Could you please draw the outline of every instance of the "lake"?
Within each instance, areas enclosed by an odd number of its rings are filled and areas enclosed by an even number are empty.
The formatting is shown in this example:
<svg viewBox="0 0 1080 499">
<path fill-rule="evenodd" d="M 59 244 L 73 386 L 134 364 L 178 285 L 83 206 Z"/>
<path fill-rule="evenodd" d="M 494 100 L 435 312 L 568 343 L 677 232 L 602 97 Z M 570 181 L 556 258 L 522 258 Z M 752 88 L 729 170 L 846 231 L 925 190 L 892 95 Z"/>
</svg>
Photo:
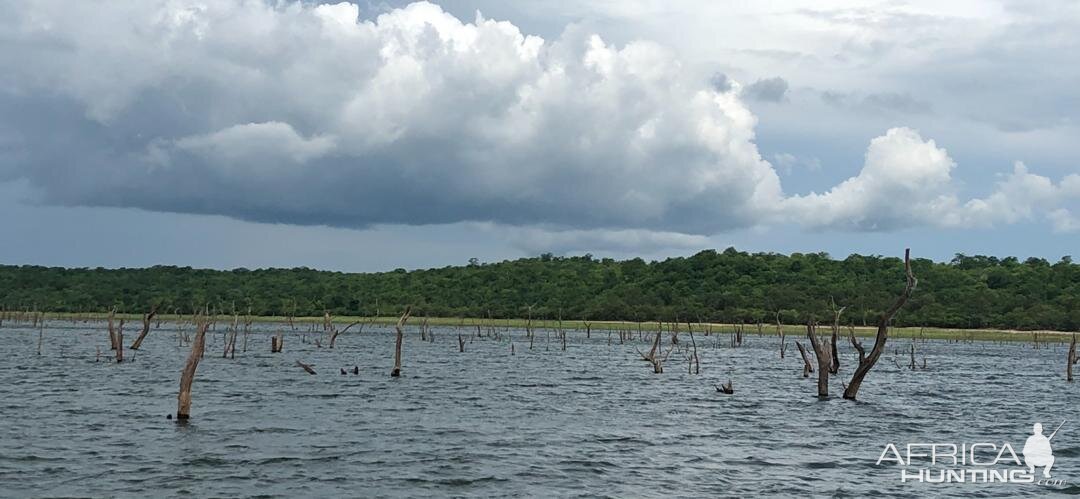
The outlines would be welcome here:
<svg viewBox="0 0 1080 499">
<path fill-rule="evenodd" d="M 802 378 L 802 361 L 790 335 L 786 359 L 779 359 L 777 336 L 748 334 L 741 347 L 730 347 L 729 335 L 695 336 L 701 359 L 701 375 L 690 375 L 682 353 L 672 353 L 658 376 L 634 349 L 650 346 L 637 338 L 620 345 L 616 333 L 570 331 L 565 353 L 553 332 L 538 331 L 531 351 L 522 330 L 499 330 L 500 338 L 474 338 L 475 329 L 434 328 L 434 342 L 422 342 L 418 328 L 410 326 L 404 342 L 402 378 L 390 379 L 394 340 L 393 327 L 377 326 L 339 336 L 335 350 L 315 346 L 313 333 L 286 333 L 284 353 L 270 354 L 270 333 L 283 326 L 258 323 L 244 353 L 241 338 L 235 359 L 221 359 L 223 324 L 207 336 L 207 352 L 197 370 L 190 423 L 178 424 L 165 416 L 175 413 L 179 374 L 190 348 L 179 344 L 173 323 L 153 331 L 137 353 L 127 350 L 125 363 L 112 363 L 104 324 L 50 321 L 44 330 L 42 355 L 37 355 L 38 330 L 6 323 L 0 332 L 0 414 L 0 493 L 6 497 L 92 497 L 588 496 L 592 497 L 753 496 L 907 497 L 944 496 L 1006 497 L 1080 493 L 1080 389 L 1064 380 L 1065 344 L 995 343 L 917 342 L 918 370 L 903 369 L 911 340 L 894 339 L 861 388 L 858 403 L 841 399 L 841 382 L 850 379 L 856 353 L 845 341 L 841 346 L 841 372 L 831 381 L 832 399 L 816 399 L 816 377 Z M 908 442 L 1010 442 L 1018 454 L 1034 422 L 1042 422 L 1048 434 L 1064 419 L 1070 420 L 1054 438 L 1054 477 L 1066 485 L 901 483 L 899 464 L 875 464 L 888 442 L 902 449 Z M 720 394 L 713 386 L 731 379 L 736 393 Z M 138 324 L 126 325 L 125 344 L 133 342 Z M 297 359 L 314 366 L 314 377 L 296 366 Z M 458 333 L 467 337 L 464 354 L 458 351 Z M 360 374 L 339 374 L 357 365 Z M 684 331 L 679 345 L 690 344 Z"/>
</svg>

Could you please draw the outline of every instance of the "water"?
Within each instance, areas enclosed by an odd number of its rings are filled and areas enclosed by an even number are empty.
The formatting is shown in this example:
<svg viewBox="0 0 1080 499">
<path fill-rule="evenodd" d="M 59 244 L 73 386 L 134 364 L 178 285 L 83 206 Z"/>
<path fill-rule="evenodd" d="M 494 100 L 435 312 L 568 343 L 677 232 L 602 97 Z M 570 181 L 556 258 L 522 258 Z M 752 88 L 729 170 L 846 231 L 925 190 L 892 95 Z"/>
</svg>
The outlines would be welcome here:
<svg viewBox="0 0 1080 499">
<path fill-rule="evenodd" d="M 100 323 L 49 323 L 41 356 L 36 355 L 38 331 L 5 325 L 0 334 L 0 494 L 5 497 L 82 497 L 596 496 L 619 497 L 740 496 L 922 497 L 927 496 L 1015 497 L 1025 495 L 1080 494 L 1080 423 L 1077 385 L 1064 382 L 1065 345 L 1036 350 L 1029 344 L 919 342 L 919 364 L 925 355 L 927 370 L 899 369 L 892 357 L 903 365 L 909 340 L 894 340 L 861 389 L 859 402 L 842 401 L 840 381 L 849 379 L 855 354 L 848 344 L 843 347 L 841 375 L 833 380 L 834 399 L 817 400 L 814 377 L 803 379 L 798 351 L 789 343 L 787 359 L 778 359 L 777 337 L 749 335 L 741 348 L 730 348 L 728 336 L 697 337 L 702 373 L 688 376 L 682 354 L 672 352 L 663 375 L 655 375 L 634 350 L 649 346 L 638 340 L 619 345 L 617 335 L 570 333 L 566 352 L 550 333 L 539 331 L 531 352 L 523 331 L 513 331 L 515 356 L 506 337 L 467 339 L 466 353 L 459 353 L 455 328 L 435 328 L 435 343 L 421 342 L 416 328 L 406 334 L 403 377 L 391 380 L 393 328 L 379 327 L 345 333 L 332 351 L 287 333 L 284 354 L 269 354 L 269 326 L 261 326 L 234 360 L 222 359 L 222 333 L 208 334 L 207 352 L 195 378 L 191 423 L 181 426 L 165 417 L 175 411 L 179 373 L 188 351 L 168 324 L 151 333 L 140 351 L 120 365 L 108 361 L 107 334 Z M 1023 484 L 903 484 L 896 465 L 874 465 L 886 442 L 1010 442 L 1019 454 L 1032 422 L 1041 421 L 1051 431 L 1063 418 L 1071 420 L 1054 440 L 1054 478 L 1069 481 L 1064 487 Z M 719 394 L 713 385 L 733 380 L 735 395 Z M 300 359 L 319 372 L 312 377 L 294 364 Z M 357 365 L 361 374 L 340 375 L 339 368 Z M 135 339 L 129 324 L 125 342 Z"/>
</svg>

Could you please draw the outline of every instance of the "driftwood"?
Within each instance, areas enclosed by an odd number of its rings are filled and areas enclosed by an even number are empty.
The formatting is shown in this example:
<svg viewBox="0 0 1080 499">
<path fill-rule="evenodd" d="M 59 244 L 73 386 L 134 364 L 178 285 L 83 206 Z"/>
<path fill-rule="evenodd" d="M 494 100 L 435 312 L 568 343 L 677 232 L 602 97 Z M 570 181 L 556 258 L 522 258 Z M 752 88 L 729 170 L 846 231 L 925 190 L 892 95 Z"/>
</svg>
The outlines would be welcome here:
<svg viewBox="0 0 1080 499">
<path fill-rule="evenodd" d="M 810 373 L 814 372 L 814 367 L 810 361 L 805 349 L 798 341 L 794 341 L 797 347 L 804 362 L 803 373 L 804 378 L 808 377 Z"/>
<path fill-rule="evenodd" d="M 302 362 L 298 360 L 297 359 L 296 364 L 299 368 L 300 367 L 305 370 L 308 374 L 313 375 L 317 374 L 316 373 L 316 372 L 312 367 L 311 365 Z"/>
<path fill-rule="evenodd" d="M 151 327 L 151 322 L 157 314 L 157 304 L 153 304 L 149 312 L 143 315 L 142 321 L 143 323 L 142 329 L 139 335 L 129 348 L 132 350 L 137 350 L 140 348 L 143 341 L 150 331 Z"/>
<path fill-rule="evenodd" d="M 1076 346 L 1077 344 L 1077 334 L 1073 332 L 1067 356 L 1066 373 L 1068 382 L 1073 382 L 1073 370 L 1072 366 L 1077 363 L 1078 359 Z"/>
<path fill-rule="evenodd" d="M 394 357 L 394 366 L 390 377 L 399 377 L 401 370 L 401 351 L 404 333 L 404 327 L 410 315 L 411 307 L 407 306 L 404 312 L 399 319 L 395 327 L 396 329 L 395 352 Z"/>
<path fill-rule="evenodd" d="M 181 375 L 178 399 L 177 420 L 184 420 L 189 419 L 191 403 L 191 389 L 196 369 L 203 354 L 205 343 L 205 335 L 208 327 L 208 323 L 205 318 L 201 318 L 198 322 L 194 340 L 192 342 L 191 351 Z"/>
<path fill-rule="evenodd" d="M 904 266 L 906 281 L 904 289 L 893 305 L 879 317 L 877 332 L 874 344 L 869 355 L 867 355 L 864 348 L 856 338 L 853 331 L 850 337 L 853 347 L 857 350 L 859 355 L 858 364 L 844 392 L 843 398 L 855 401 L 859 389 L 865 377 L 875 364 L 884 350 L 887 339 L 889 324 L 898 311 L 902 308 L 909 298 L 918 281 L 912 273 L 910 261 L 910 249 L 905 249 Z"/>
</svg>

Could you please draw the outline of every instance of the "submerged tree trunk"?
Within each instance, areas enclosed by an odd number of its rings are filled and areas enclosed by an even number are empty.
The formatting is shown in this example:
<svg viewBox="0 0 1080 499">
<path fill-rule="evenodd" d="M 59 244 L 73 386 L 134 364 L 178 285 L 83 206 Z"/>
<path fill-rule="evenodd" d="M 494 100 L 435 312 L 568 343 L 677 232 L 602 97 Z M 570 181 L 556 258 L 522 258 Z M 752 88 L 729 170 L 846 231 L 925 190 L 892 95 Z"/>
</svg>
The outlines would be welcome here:
<svg viewBox="0 0 1080 499">
<path fill-rule="evenodd" d="M 391 377 L 399 377 L 401 369 L 401 351 L 404 333 L 404 327 L 410 315 L 411 306 L 407 306 L 405 310 L 396 325 L 396 336 L 394 362 L 394 367 L 391 373 Z"/>
<path fill-rule="evenodd" d="M 1067 382 L 1073 382 L 1073 365 L 1077 363 L 1078 359 L 1076 346 L 1077 344 L 1077 340 L 1076 333 L 1073 333 L 1067 356 L 1067 368 L 1066 366 Z"/>
<path fill-rule="evenodd" d="M 157 304 L 153 304 L 149 312 L 143 316 L 143 326 L 139 335 L 130 347 L 133 350 L 138 350 L 147 335 L 150 332 L 151 322 L 157 313 Z"/>
<path fill-rule="evenodd" d="M 843 398 L 855 401 L 859 389 L 865 377 L 875 364 L 884 350 L 887 339 L 889 324 L 896 314 L 908 300 L 918 281 L 912 273 L 910 261 L 910 249 L 905 249 L 904 266 L 906 281 L 904 289 L 893 305 L 879 317 L 877 331 L 874 344 L 869 355 L 866 355 L 865 350 L 852 331 L 850 337 L 853 347 L 859 352 L 859 361 L 851 380 L 844 392 Z"/>
<path fill-rule="evenodd" d="M 810 361 L 805 349 L 798 341 L 794 341 L 797 347 L 804 362 L 803 375 L 804 378 L 808 377 L 810 373 L 814 372 L 814 367 Z"/>
<path fill-rule="evenodd" d="M 807 325 L 807 336 L 814 351 L 818 367 L 818 380 L 817 385 L 818 393 L 818 397 L 828 397 L 828 381 L 831 368 L 833 364 L 832 355 L 832 350 L 825 340 L 817 337 L 815 331 L 816 327 L 811 320 Z"/>
<path fill-rule="evenodd" d="M 208 327 L 208 323 L 204 317 L 198 321 L 195 337 L 192 343 L 191 351 L 181 375 L 178 399 L 177 420 L 185 420 L 190 417 L 191 397 L 191 389 L 196 369 L 202 357 L 205 344 L 205 335 Z"/>
</svg>

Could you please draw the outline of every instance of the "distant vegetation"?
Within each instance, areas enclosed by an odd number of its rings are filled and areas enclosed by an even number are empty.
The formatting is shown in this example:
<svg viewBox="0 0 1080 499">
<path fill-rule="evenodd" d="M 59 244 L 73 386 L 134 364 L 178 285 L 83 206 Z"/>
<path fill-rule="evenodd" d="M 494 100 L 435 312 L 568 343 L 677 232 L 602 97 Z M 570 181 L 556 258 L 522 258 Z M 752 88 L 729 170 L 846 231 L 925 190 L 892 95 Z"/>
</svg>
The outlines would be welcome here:
<svg viewBox="0 0 1080 499">
<path fill-rule="evenodd" d="M 653 262 L 544 255 L 534 258 L 425 270 L 357 274 L 311 270 L 306 268 L 220 271 L 164 266 L 141 269 L 69 269 L 32 266 L 0 266 L 0 304 L 9 309 L 35 309 L 57 312 L 104 312 L 115 306 L 120 312 L 144 312 L 155 302 L 162 313 L 189 312 L 206 304 L 220 312 L 241 311 L 261 315 L 321 315 L 325 309 L 336 315 L 394 315 L 410 303 L 416 315 L 451 317 L 526 317 L 548 318 L 639 321 L 666 320 L 773 322 L 778 311 L 786 324 L 805 322 L 810 316 L 829 321 L 831 302 L 848 307 L 844 322 L 873 324 L 875 315 L 890 304 L 904 284 L 901 258 L 853 255 L 837 261 L 824 254 L 745 253 L 730 249 L 720 252 L 707 250 L 690 257 Z M 894 323 L 903 326 L 1077 330 L 1080 325 L 1080 268 L 1068 256 L 1053 264 L 1043 260 L 958 255 L 946 264 L 923 259 L 912 261 L 919 287 Z"/>
</svg>

